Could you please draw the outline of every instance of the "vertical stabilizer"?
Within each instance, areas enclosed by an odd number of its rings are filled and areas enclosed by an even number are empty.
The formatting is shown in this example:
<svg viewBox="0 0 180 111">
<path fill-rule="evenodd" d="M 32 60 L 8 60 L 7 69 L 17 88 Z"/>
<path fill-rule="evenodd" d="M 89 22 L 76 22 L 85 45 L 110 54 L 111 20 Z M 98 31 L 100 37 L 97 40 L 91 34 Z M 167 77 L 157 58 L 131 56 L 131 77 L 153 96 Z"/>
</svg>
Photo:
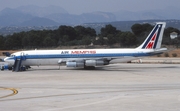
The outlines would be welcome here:
<svg viewBox="0 0 180 111">
<path fill-rule="evenodd" d="M 166 23 L 164 22 L 158 22 L 148 36 L 142 44 L 138 47 L 136 48 L 139 49 L 159 49 L 161 46 L 163 35 Z"/>
</svg>

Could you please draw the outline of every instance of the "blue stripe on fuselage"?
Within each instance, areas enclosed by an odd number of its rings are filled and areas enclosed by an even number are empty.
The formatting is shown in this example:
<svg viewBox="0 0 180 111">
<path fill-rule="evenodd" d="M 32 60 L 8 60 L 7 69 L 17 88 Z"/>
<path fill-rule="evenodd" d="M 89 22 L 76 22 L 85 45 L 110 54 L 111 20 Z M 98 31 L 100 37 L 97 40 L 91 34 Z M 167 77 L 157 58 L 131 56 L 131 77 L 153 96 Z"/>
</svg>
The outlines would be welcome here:
<svg viewBox="0 0 180 111">
<path fill-rule="evenodd" d="M 111 54 L 60 54 L 44 55 L 24 55 L 23 58 L 28 59 L 43 59 L 58 58 L 99 58 L 114 57 L 119 57 L 130 56 L 135 57 L 146 56 L 150 56 L 154 54 L 150 53 L 113 53 Z M 16 59 L 14 58 L 18 59 L 22 58 L 22 56 L 17 56 L 13 58 L 10 59 Z"/>
</svg>

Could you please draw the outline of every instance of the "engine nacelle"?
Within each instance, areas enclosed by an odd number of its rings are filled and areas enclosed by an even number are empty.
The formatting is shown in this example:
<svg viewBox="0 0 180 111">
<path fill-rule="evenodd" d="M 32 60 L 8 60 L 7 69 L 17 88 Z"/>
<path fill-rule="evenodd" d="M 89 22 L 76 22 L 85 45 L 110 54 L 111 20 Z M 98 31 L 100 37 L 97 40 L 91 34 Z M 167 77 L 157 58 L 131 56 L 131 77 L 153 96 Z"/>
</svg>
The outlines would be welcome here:
<svg viewBox="0 0 180 111">
<path fill-rule="evenodd" d="M 84 67 L 84 62 L 66 62 L 66 66 L 69 67 Z"/>
<path fill-rule="evenodd" d="M 98 60 L 86 60 L 85 62 L 85 66 L 97 66 L 108 65 L 110 63 L 108 61 Z"/>
</svg>

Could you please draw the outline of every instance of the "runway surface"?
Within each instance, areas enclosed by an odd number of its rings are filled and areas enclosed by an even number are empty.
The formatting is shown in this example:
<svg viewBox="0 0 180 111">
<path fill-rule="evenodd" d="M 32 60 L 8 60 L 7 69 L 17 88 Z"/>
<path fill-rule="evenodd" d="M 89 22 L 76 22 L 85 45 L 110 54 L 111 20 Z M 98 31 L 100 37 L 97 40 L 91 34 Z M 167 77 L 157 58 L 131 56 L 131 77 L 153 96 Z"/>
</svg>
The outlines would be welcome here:
<svg viewBox="0 0 180 111">
<path fill-rule="evenodd" d="M 180 111 L 180 64 L 115 64 L 103 67 L 99 67 L 95 70 L 87 70 L 62 67 L 60 71 L 58 66 L 53 66 L 33 67 L 29 71 L 22 72 L 0 71 L 0 110 L 5 111 L 73 111 Z"/>
</svg>

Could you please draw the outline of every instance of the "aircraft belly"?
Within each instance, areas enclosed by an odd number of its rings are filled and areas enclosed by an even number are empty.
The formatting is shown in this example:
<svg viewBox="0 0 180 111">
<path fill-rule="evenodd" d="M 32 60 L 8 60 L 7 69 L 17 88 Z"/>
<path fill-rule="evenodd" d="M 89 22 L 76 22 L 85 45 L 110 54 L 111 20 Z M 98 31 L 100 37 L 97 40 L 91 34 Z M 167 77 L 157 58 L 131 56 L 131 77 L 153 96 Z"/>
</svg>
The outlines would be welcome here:
<svg viewBox="0 0 180 111">
<path fill-rule="evenodd" d="M 142 57 L 122 57 L 124 58 L 119 58 L 111 60 L 110 63 L 110 64 L 117 63 L 121 63 L 130 61 L 140 59 Z"/>
<path fill-rule="evenodd" d="M 37 65 L 37 60 L 35 59 L 26 59 L 28 60 L 23 60 L 22 63 L 22 65 L 29 65 L 30 66 Z"/>
<path fill-rule="evenodd" d="M 58 65 L 58 59 L 27 59 L 24 61 L 22 61 L 22 65 L 28 65 L 33 66 L 36 65 L 34 66 L 47 65 Z"/>
<path fill-rule="evenodd" d="M 39 59 L 38 61 L 38 65 L 58 65 L 58 60 L 60 59 Z"/>
</svg>

